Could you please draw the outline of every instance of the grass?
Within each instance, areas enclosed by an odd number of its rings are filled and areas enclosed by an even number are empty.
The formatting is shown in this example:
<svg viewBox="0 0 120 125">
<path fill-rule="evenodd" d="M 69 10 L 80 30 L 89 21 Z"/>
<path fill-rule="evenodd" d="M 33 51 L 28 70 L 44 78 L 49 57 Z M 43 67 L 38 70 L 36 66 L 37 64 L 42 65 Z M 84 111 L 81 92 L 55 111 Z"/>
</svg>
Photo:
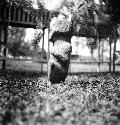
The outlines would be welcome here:
<svg viewBox="0 0 120 125">
<path fill-rule="evenodd" d="M 6 125 L 52 125 L 57 125 L 55 124 L 62 125 L 116 125 L 120 125 L 120 73 L 113 74 L 107 73 L 96 74 L 98 73 L 85 73 L 73 74 L 69 75 L 64 83 L 56 84 L 49 87 L 47 83 L 47 78 L 46 74 L 42 74 L 38 72 L 31 72 L 13 71 L 10 70 L 6 71 L 1 71 L 0 74 L 0 123 Z"/>
<path fill-rule="evenodd" d="M 89 73 L 73 73 L 69 74 L 65 82 L 59 84 L 55 84 L 51 86 L 48 86 L 46 73 L 40 73 L 37 69 L 37 71 L 28 70 L 12 70 L 10 69 L 5 71 L 0 70 L 0 124 L 3 125 L 119 125 L 120 123 L 120 73 L 118 72 L 113 74 L 113 73 L 102 72 L 102 73 L 93 72 Z M 18 67 L 20 69 L 23 67 Z M 16 63 L 16 67 L 18 66 Z"/>
</svg>

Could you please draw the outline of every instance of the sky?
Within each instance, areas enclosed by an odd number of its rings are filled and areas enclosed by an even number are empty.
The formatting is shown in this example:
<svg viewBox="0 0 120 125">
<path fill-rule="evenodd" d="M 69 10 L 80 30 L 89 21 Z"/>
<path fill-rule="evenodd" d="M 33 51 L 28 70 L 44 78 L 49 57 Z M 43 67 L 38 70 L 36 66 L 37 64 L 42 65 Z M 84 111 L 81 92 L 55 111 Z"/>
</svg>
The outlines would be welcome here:
<svg viewBox="0 0 120 125">
<path fill-rule="evenodd" d="M 46 2 L 46 6 L 48 10 L 53 10 L 59 5 L 62 0 L 45 0 Z"/>
<path fill-rule="evenodd" d="M 49 10 L 53 10 L 57 7 L 55 6 L 58 6 L 62 0 L 44 0 L 44 1 L 46 4 L 46 8 Z M 37 9 L 38 8 L 37 3 L 36 5 L 36 0 L 34 0 L 35 2 L 35 4 L 32 6 Z"/>
</svg>

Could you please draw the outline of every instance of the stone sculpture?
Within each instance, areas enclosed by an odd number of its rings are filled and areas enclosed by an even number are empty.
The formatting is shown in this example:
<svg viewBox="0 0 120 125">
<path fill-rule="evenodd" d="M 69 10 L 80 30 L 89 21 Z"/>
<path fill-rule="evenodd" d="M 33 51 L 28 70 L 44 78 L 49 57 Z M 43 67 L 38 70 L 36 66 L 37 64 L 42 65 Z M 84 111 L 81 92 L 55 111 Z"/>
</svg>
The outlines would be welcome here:
<svg viewBox="0 0 120 125">
<path fill-rule="evenodd" d="M 64 82 L 68 74 L 68 72 L 70 60 L 72 49 L 71 43 L 72 31 L 73 33 L 72 27 L 72 23 L 69 21 L 65 19 L 59 19 L 55 21 L 51 28 L 50 34 L 50 38 L 49 40 L 53 43 L 53 47 L 51 48 L 50 57 L 48 65 L 48 77 L 49 81 L 53 84 L 57 83 Z"/>
</svg>

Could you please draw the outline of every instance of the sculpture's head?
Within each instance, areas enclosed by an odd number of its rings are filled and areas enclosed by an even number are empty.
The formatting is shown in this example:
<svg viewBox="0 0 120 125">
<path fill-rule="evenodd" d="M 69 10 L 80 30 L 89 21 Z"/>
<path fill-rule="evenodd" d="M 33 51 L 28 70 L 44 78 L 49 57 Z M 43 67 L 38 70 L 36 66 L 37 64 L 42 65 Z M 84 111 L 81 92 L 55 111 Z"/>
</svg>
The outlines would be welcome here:
<svg viewBox="0 0 120 125">
<path fill-rule="evenodd" d="M 70 40 L 73 34 L 72 22 L 71 24 L 71 22 L 65 19 L 59 19 L 55 21 L 51 27 L 50 35 L 50 39 L 49 40 L 54 43 L 55 41 L 61 37 L 68 39 L 66 38 L 69 38 Z"/>
</svg>

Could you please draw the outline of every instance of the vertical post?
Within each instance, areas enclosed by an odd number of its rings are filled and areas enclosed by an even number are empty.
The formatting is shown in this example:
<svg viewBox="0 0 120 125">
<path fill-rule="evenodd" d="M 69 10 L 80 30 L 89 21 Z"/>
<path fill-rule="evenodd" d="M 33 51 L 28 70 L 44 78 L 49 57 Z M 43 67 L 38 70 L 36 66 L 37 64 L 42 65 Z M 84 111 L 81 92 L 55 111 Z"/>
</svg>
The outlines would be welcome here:
<svg viewBox="0 0 120 125">
<path fill-rule="evenodd" d="M 96 37 L 98 48 L 98 63 L 97 72 L 100 72 L 100 43 L 99 32 L 100 28 L 99 30 L 100 27 L 96 25 L 95 24 L 96 32 Z"/>
<path fill-rule="evenodd" d="M 3 51 L 4 59 L 2 65 L 2 69 L 5 70 L 6 62 L 6 56 L 7 46 L 8 36 L 9 24 L 11 16 L 11 5 L 12 5 L 10 0 L 8 0 L 9 6 L 8 17 L 8 21 L 6 25 L 5 23 L 3 27 L 4 33 L 4 42 L 3 40 L 4 44 L 3 42 L 4 47 Z"/>
<path fill-rule="evenodd" d="M 47 18 L 48 22 L 47 20 L 48 30 L 48 47 L 47 60 L 47 75 L 49 75 L 49 65 L 50 53 L 50 43 L 49 39 L 50 27 L 51 15 L 50 10 L 47 14 Z M 47 0 L 47 2 L 48 2 L 48 1 Z"/>
<path fill-rule="evenodd" d="M 0 51 L 1 53 L 1 48 L 2 42 L 1 38 L 2 32 L 2 26 L 0 24 Z"/>
<path fill-rule="evenodd" d="M 70 60 L 69 69 L 69 73 L 71 73 L 71 58 Z"/>
<path fill-rule="evenodd" d="M 113 57 L 113 72 L 115 72 L 115 60 L 116 52 L 116 48 L 117 36 L 117 26 L 115 24 L 113 27 L 113 34 L 114 38 L 113 36 L 114 40 L 114 44 Z"/>
<path fill-rule="evenodd" d="M 104 60 L 104 41 L 102 41 L 101 43 L 102 45 L 102 47 L 101 58 L 102 63 Z"/>
<path fill-rule="evenodd" d="M 50 45 L 49 36 L 50 28 L 50 24 L 47 25 L 49 25 L 48 28 L 48 49 L 47 62 L 47 75 L 48 73 L 49 64 L 50 52 Z"/>
<path fill-rule="evenodd" d="M 100 72 L 100 40 L 101 39 L 97 38 L 98 46 L 98 67 L 97 72 Z"/>
<path fill-rule="evenodd" d="M 113 72 L 115 72 L 115 61 L 116 49 L 116 42 L 117 40 L 115 36 L 114 40 L 114 44 L 113 57 Z"/>
<path fill-rule="evenodd" d="M 8 32 L 8 28 L 7 27 L 9 26 L 5 26 L 4 29 L 4 44 L 3 42 L 4 46 L 3 52 L 4 58 L 2 65 L 2 69 L 5 70 L 6 62 L 6 56 L 7 44 Z"/>
<path fill-rule="evenodd" d="M 43 61 L 44 55 L 44 41 L 45 29 L 43 27 L 43 35 L 42 48 L 41 57 L 41 61 Z M 41 72 L 43 72 L 43 62 L 41 62 Z"/>
<path fill-rule="evenodd" d="M 98 37 L 98 48 L 99 46 L 98 51 L 99 61 L 98 66 L 98 70 L 100 73 L 100 39 Z"/>
<path fill-rule="evenodd" d="M 109 40 L 109 45 L 110 49 L 109 56 L 109 72 L 111 72 L 111 60 L 112 62 L 111 57 L 111 52 L 112 50 L 111 45 L 112 41 L 112 37 L 110 35 Z"/>
</svg>

